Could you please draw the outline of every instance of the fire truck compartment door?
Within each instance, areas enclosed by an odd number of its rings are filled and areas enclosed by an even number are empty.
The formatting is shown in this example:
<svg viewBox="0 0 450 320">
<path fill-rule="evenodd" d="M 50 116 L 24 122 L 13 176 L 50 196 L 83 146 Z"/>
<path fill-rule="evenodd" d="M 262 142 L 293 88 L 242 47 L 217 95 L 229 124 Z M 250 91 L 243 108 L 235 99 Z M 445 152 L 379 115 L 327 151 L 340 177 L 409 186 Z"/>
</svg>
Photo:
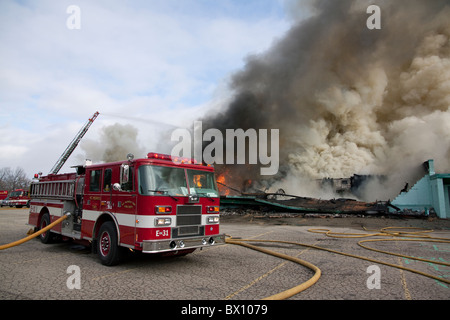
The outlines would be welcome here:
<svg viewBox="0 0 450 320">
<path fill-rule="evenodd" d="M 111 196 L 111 200 L 105 200 L 105 208 L 110 207 L 107 211 L 112 212 L 116 218 L 119 224 L 120 238 L 120 243 L 126 244 L 134 246 L 135 241 L 136 225 L 137 197 L 135 193 L 123 192 L 113 192 Z"/>
</svg>

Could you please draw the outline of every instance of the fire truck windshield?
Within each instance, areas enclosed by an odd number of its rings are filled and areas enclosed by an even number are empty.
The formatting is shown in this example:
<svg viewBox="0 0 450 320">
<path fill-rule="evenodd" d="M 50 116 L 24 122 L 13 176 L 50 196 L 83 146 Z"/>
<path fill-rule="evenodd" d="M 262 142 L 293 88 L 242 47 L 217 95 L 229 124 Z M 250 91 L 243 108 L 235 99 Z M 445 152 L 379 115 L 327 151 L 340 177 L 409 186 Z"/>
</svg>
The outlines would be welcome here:
<svg viewBox="0 0 450 320">
<path fill-rule="evenodd" d="M 11 191 L 10 197 L 19 197 L 23 195 L 23 191 L 13 191 L 12 193 Z"/>
<path fill-rule="evenodd" d="M 139 175 L 139 193 L 143 195 L 157 195 L 180 196 L 186 196 L 190 194 L 197 194 L 201 197 L 218 197 L 218 192 L 214 178 L 214 173 L 204 171 L 170 167 L 145 165 L 139 167 L 138 173 Z"/>
</svg>

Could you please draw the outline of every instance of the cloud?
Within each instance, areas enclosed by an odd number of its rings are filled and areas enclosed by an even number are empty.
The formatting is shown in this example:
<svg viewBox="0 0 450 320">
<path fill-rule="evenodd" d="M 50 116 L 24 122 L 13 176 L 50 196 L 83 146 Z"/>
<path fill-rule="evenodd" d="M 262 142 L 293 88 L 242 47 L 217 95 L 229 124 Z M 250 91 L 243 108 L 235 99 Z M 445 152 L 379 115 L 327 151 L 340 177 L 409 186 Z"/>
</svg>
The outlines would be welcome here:
<svg viewBox="0 0 450 320">
<path fill-rule="evenodd" d="M 29 175 L 40 169 L 45 173 L 53 164 L 87 119 L 98 109 L 101 115 L 87 134 L 93 139 L 99 139 L 100 128 L 118 122 L 122 124 L 131 123 L 139 130 L 138 138 L 148 150 L 155 146 L 154 127 L 144 121 L 133 122 L 133 118 L 186 126 L 208 108 L 212 100 L 216 103 L 217 86 L 232 72 L 241 67 L 246 54 L 259 52 L 270 46 L 271 42 L 288 28 L 287 22 L 279 12 L 264 11 L 264 7 L 282 8 L 278 2 L 246 2 L 223 0 L 212 3 L 203 1 L 135 1 L 131 2 L 113 1 L 60 1 L 41 0 L 37 1 L 0 1 L 0 102 L 1 126 L 9 125 L 2 138 L 3 145 L 9 145 L 10 158 L 0 158 L 0 167 L 22 165 Z M 66 10 L 69 5 L 76 5 L 80 8 L 81 30 L 71 30 L 66 27 L 67 14 Z"/>
</svg>

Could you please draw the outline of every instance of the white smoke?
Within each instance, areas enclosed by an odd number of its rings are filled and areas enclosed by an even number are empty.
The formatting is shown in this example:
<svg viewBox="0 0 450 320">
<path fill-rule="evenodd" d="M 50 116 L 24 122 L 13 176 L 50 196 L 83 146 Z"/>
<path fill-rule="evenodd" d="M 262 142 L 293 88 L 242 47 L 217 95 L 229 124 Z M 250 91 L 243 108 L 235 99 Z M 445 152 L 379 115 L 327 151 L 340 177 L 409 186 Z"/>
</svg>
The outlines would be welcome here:
<svg viewBox="0 0 450 320">
<path fill-rule="evenodd" d="M 93 161 L 94 163 L 99 162 L 111 162 L 125 160 L 128 153 L 132 153 L 137 157 L 142 157 L 144 153 L 144 149 L 139 145 L 137 137 L 138 135 L 138 129 L 129 124 L 123 125 L 115 122 L 115 124 L 103 127 L 100 132 L 100 135 L 98 140 L 87 139 L 82 141 L 79 145 L 85 154 L 85 158 Z"/>
</svg>

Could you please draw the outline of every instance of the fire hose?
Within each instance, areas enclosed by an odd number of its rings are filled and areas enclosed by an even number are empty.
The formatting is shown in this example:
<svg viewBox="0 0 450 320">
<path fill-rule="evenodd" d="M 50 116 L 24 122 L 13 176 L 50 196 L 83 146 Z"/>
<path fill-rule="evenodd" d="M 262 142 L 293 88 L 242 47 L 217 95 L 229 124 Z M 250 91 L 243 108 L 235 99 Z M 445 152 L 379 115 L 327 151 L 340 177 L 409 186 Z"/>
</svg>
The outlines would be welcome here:
<svg viewBox="0 0 450 320">
<path fill-rule="evenodd" d="M 264 300 L 281 300 L 286 299 L 300 292 L 305 290 L 315 284 L 319 279 L 321 275 L 321 270 L 316 266 L 306 261 L 287 255 L 255 246 L 245 243 L 246 242 L 273 242 L 284 243 L 281 241 L 269 240 L 265 240 L 243 239 L 235 240 L 231 237 L 226 239 L 226 243 L 238 245 L 242 246 L 274 256 L 297 263 L 306 267 L 314 271 L 313 277 L 297 286 L 277 294 L 268 297 Z"/>
<path fill-rule="evenodd" d="M 24 238 L 14 242 L 0 246 L 0 250 L 2 250 L 10 248 L 19 245 L 32 239 L 37 237 L 43 233 L 44 233 L 63 221 L 68 218 L 71 214 L 72 213 L 68 212 L 67 213 L 52 223 L 51 223 L 45 227 L 38 231 Z"/>
<path fill-rule="evenodd" d="M 325 248 L 318 246 L 297 242 L 274 240 L 242 239 L 237 240 L 229 236 L 226 240 L 227 243 L 242 246 L 291 261 L 304 266 L 314 271 L 314 275 L 308 280 L 292 288 L 277 294 L 265 298 L 265 300 L 280 300 L 289 298 L 307 289 L 317 282 L 321 275 L 321 270 L 316 266 L 306 261 L 290 256 L 248 244 L 247 242 L 258 242 L 277 243 L 300 246 L 325 251 L 332 253 L 368 261 L 408 271 L 434 279 L 445 283 L 450 284 L 450 280 L 410 268 L 367 257 L 352 254 Z M 390 241 L 408 241 L 431 242 L 450 243 L 450 239 L 431 237 L 425 233 L 432 233 L 434 230 L 424 230 L 413 232 L 393 232 L 387 229 L 420 229 L 418 228 L 405 228 L 389 227 L 382 229 L 375 233 L 366 234 L 358 233 L 337 233 L 327 229 L 309 229 L 308 232 L 318 233 L 322 233 L 330 237 L 343 238 L 358 238 L 380 236 L 386 236 L 395 237 L 392 239 L 372 239 L 359 241 L 357 244 L 366 249 L 390 255 L 447 266 L 450 266 L 450 263 L 425 259 L 371 248 L 362 244 L 365 242 Z M 413 239 L 404 239 L 404 237 L 411 238 Z"/>
<path fill-rule="evenodd" d="M 225 241 L 229 244 L 239 245 L 254 250 L 290 261 L 306 267 L 312 270 L 314 274 L 311 278 L 301 284 L 277 294 L 265 298 L 265 300 L 280 300 L 289 298 L 307 289 L 316 283 L 319 279 L 321 275 L 321 270 L 313 264 L 301 259 L 263 248 L 246 243 L 251 242 L 262 243 L 260 242 L 276 243 L 301 246 L 364 260 L 408 271 L 450 284 L 449 280 L 410 268 L 385 262 L 380 260 L 325 248 L 319 246 L 296 242 L 276 240 L 242 239 L 234 239 L 229 235 Z M 450 266 L 450 263 L 425 259 L 371 248 L 362 244 L 366 242 L 397 241 L 405 241 L 428 242 L 450 243 L 450 239 L 444 238 L 431 237 L 426 234 L 434 231 L 432 230 L 424 230 L 413 232 L 393 232 L 387 229 L 420 229 L 418 228 L 406 228 L 388 227 L 380 230 L 374 233 L 365 234 L 359 233 L 337 233 L 327 229 L 309 229 L 308 232 L 324 234 L 329 237 L 342 238 L 361 238 L 379 236 L 386 236 L 395 237 L 392 239 L 372 239 L 359 241 L 357 244 L 366 249 L 390 255 L 447 266 Z M 7 249 L 19 245 L 32 239 L 46 232 L 72 215 L 68 212 L 52 223 L 38 231 L 20 240 L 0 246 L 0 250 Z"/>
</svg>

